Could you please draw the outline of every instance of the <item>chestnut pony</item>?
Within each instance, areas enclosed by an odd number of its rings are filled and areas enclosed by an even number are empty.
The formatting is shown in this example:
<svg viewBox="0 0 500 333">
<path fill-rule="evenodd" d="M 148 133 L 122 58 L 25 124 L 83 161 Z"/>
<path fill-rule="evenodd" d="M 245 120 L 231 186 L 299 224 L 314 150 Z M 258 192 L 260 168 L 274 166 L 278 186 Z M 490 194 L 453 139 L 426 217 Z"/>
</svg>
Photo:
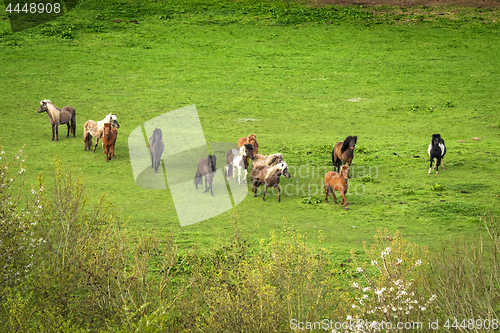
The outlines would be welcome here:
<svg viewBox="0 0 500 333">
<path fill-rule="evenodd" d="M 116 128 L 111 127 L 111 123 L 105 123 L 103 129 L 103 135 L 102 139 L 103 151 L 106 156 L 106 162 L 108 162 L 112 157 L 115 158 L 114 149 L 115 151 L 115 145 L 117 137 L 117 132 Z"/>
<path fill-rule="evenodd" d="M 328 203 L 328 193 L 331 192 L 333 196 L 336 205 L 337 201 L 335 194 L 335 190 L 339 191 L 342 197 L 341 206 L 344 204 L 346 210 L 348 209 L 346 200 L 345 195 L 348 189 L 348 182 L 349 166 L 343 164 L 340 174 L 336 172 L 332 171 L 328 172 L 325 176 L 324 180 L 325 194 L 325 202 Z"/>
<path fill-rule="evenodd" d="M 238 149 L 242 147 L 245 144 L 251 144 L 253 147 L 253 155 L 255 156 L 258 152 L 258 145 L 255 134 L 251 134 L 247 137 L 243 137 L 241 138 L 237 141 Z"/>
</svg>

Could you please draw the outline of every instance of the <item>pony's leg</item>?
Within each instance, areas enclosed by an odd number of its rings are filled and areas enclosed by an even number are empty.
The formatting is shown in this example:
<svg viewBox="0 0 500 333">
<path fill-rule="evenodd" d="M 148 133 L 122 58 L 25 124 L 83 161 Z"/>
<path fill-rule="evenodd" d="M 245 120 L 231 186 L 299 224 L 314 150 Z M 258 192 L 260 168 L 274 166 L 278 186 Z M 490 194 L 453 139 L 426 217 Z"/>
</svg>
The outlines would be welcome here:
<svg viewBox="0 0 500 333">
<path fill-rule="evenodd" d="M 269 184 L 265 184 L 265 189 L 263 195 L 262 200 L 265 201 L 265 196 L 267 191 L 268 185 Z"/>
<path fill-rule="evenodd" d="M 435 165 L 436 175 L 438 174 L 439 166 L 441 163 L 441 159 L 439 158 L 435 159 L 437 160 Z"/>
<path fill-rule="evenodd" d="M 100 137 L 96 137 L 96 143 L 93 150 L 93 153 L 95 153 L 96 148 L 98 144 L 99 138 Z"/>
<path fill-rule="evenodd" d="M 444 169 L 444 158 L 442 158 L 441 161 L 442 165 L 441 163 L 442 169 L 443 171 Z"/>
<path fill-rule="evenodd" d="M 56 137 L 56 141 L 58 141 L 58 124 L 55 125 Z"/>
<path fill-rule="evenodd" d="M 333 187 L 332 189 L 331 187 L 331 192 L 334 199 L 334 203 L 337 204 L 337 201 L 335 193 L 335 187 Z"/>
<path fill-rule="evenodd" d="M 212 185 L 212 182 L 213 178 L 210 179 L 209 189 L 210 187 L 211 196 L 214 197 Z"/>
<path fill-rule="evenodd" d="M 258 196 L 257 195 L 258 184 L 258 180 L 254 179 L 253 178 L 251 182 L 252 186 L 252 190 L 254 193 L 254 197 Z"/>
<path fill-rule="evenodd" d="M 279 185 L 278 183 L 277 185 L 273 186 L 278 189 L 278 202 L 280 202 L 280 197 L 281 191 Z"/>
<path fill-rule="evenodd" d="M 70 124 L 68 121 L 67 126 L 67 134 L 66 138 L 69 138 L 70 130 Z"/>
<path fill-rule="evenodd" d="M 205 189 L 204 193 L 208 192 L 208 189 L 207 178 L 205 175 Z"/>
<path fill-rule="evenodd" d="M 55 135 L 55 126 L 56 125 L 52 124 L 52 140 L 50 141 L 54 141 Z"/>
<path fill-rule="evenodd" d="M 343 191 L 341 191 L 342 198 L 341 205 L 342 207 L 342 202 L 344 203 L 344 207 L 347 211 L 348 210 L 347 203 L 345 196 L 345 192 Z"/>
<path fill-rule="evenodd" d="M 434 158 L 431 158 L 430 163 L 430 169 L 429 167 L 428 175 L 430 175 L 432 169 L 433 159 Z"/>
<path fill-rule="evenodd" d="M 244 178 L 242 179 L 240 185 L 244 180 L 245 182 L 248 172 L 245 168 L 244 171 Z"/>
<path fill-rule="evenodd" d="M 324 186 L 325 192 L 325 203 L 328 203 L 328 191 L 329 185 L 325 184 Z"/>
</svg>

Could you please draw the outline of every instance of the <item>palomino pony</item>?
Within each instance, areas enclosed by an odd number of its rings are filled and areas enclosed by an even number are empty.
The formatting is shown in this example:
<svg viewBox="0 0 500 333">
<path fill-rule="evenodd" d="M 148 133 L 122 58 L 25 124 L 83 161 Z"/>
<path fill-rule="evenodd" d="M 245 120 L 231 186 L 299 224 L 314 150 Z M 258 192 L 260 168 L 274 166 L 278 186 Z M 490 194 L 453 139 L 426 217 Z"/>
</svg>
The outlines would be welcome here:
<svg viewBox="0 0 500 333">
<path fill-rule="evenodd" d="M 341 204 L 341 208 L 344 204 L 345 209 L 348 210 L 347 203 L 345 196 L 347 192 L 348 188 L 348 184 L 349 166 L 347 165 L 343 165 L 340 174 L 336 172 L 332 171 L 328 172 L 325 176 L 324 180 L 325 194 L 325 202 L 328 203 L 328 193 L 331 192 L 334 199 L 335 204 L 337 204 L 337 199 L 335 195 L 335 190 L 339 191 L 342 197 Z"/>
<path fill-rule="evenodd" d="M 194 182 L 196 189 L 198 189 L 198 185 L 203 183 L 202 176 L 206 177 L 205 178 L 205 189 L 204 193 L 208 192 L 209 189 L 213 197 L 212 184 L 213 178 L 215 174 L 216 170 L 216 155 L 208 155 L 207 159 L 201 159 L 199 162 L 197 171 L 195 175 Z M 207 183 L 210 185 L 207 187 Z"/>
<path fill-rule="evenodd" d="M 54 131 L 56 135 L 56 141 L 58 141 L 58 126 L 63 124 L 67 124 L 68 132 L 66 138 L 69 138 L 70 130 L 74 137 L 75 136 L 76 130 L 76 113 L 75 109 L 71 106 L 65 106 L 62 110 L 57 107 L 48 100 L 43 100 L 40 102 L 41 106 L 38 110 L 38 114 L 39 113 L 47 112 L 50 122 L 52 126 L 52 141 L 54 141 Z"/>
<path fill-rule="evenodd" d="M 112 157 L 115 158 L 114 149 L 115 151 L 115 145 L 117 137 L 117 132 L 116 128 L 113 128 L 110 123 L 105 123 L 103 129 L 103 135 L 102 139 L 103 151 L 106 156 L 106 162 L 108 162 Z"/>
<path fill-rule="evenodd" d="M 103 133 L 104 123 L 110 123 L 112 127 L 118 128 L 120 127 L 117 121 L 117 117 L 112 114 L 108 114 L 103 120 L 96 122 L 92 120 L 86 121 L 84 125 L 84 131 L 83 138 L 85 145 L 85 150 L 91 150 L 92 142 L 92 137 L 96 137 L 96 143 L 93 150 L 94 154 L 96 148 L 98 144 L 99 139 L 102 137 Z"/>
<path fill-rule="evenodd" d="M 290 178 L 290 175 L 288 171 L 288 166 L 286 162 L 283 161 L 273 166 L 257 165 L 251 172 L 251 176 L 252 189 L 254 193 L 254 197 L 258 196 L 257 195 L 257 190 L 260 185 L 264 184 L 265 188 L 262 200 L 265 201 L 265 197 L 268 187 L 271 186 L 278 190 L 278 202 L 280 202 L 281 191 L 279 186 L 280 176 L 283 175 L 287 178 Z"/>
<path fill-rule="evenodd" d="M 226 167 L 226 177 L 228 181 L 230 176 L 233 175 L 233 181 L 236 182 L 235 177 L 236 168 L 238 168 L 238 183 L 240 184 L 246 179 L 248 172 L 247 170 L 248 166 L 248 157 L 253 160 L 253 146 L 250 144 L 245 144 L 238 150 L 232 149 L 227 152 Z M 241 170 L 244 170 L 244 178 L 240 181 L 241 175 Z"/>
<path fill-rule="evenodd" d="M 283 156 L 281 153 L 277 153 L 267 156 L 266 156 L 259 154 L 254 155 L 254 158 L 252 162 L 252 169 L 259 165 L 272 166 L 273 166 L 283 161 Z"/>
<path fill-rule="evenodd" d="M 340 171 L 340 166 L 347 163 L 350 167 L 354 156 L 353 152 L 355 148 L 355 145 L 357 141 L 357 136 L 349 136 L 342 142 L 336 143 L 332 152 L 332 161 L 334 166 L 334 170 L 338 172 Z"/>
<path fill-rule="evenodd" d="M 161 129 L 157 128 L 153 131 L 152 135 L 149 139 L 149 147 L 151 155 L 152 161 L 152 168 L 154 168 L 156 174 L 158 171 L 158 167 L 160 166 L 161 162 L 161 157 L 164 150 L 164 144 L 162 140 L 162 133 Z"/>
<path fill-rule="evenodd" d="M 242 147 L 245 144 L 251 144 L 253 147 L 253 155 L 255 156 L 258 152 L 258 145 L 255 134 L 251 134 L 247 137 L 243 137 L 241 138 L 237 141 L 238 149 Z"/>
<path fill-rule="evenodd" d="M 445 155 L 446 151 L 446 149 L 444 141 L 441 137 L 440 134 L 433 134 L 431 143 L 428 148 L 428 153 L 430 157 L 430 168 L 428 174 L 429 175 L 430 175 L 432 168 L 433 160 L 436 159 L 435 169 L 436 171 L 436 176 L 438 173 L 438 169 L 441 162 L 443 162 L 442 167 L 443 171 L 444 169 L 444 163 L 443 159 Z"/>
</svg>

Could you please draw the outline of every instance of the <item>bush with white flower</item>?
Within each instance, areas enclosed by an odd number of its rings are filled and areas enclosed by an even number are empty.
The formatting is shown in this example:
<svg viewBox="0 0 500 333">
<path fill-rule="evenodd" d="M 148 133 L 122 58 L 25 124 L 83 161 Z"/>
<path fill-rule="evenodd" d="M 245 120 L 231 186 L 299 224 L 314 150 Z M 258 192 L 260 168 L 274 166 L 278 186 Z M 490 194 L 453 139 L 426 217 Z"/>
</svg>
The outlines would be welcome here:
<svg viewBox="0 0 500 333">
<path fill-rule="evenodd" d="M 422 296 L 422 286 L 415 285 L 415 281 L 421 282 L 418 268 L 422 267 L 422 260 L 418 258 L 419 251 L 418 246 L 402 239 L 397 232 L 395 236 L 383 236 L 379 230 L 378 244 L 373 245 L 371 250 L 367 250 L 365 244 L 365 250 L 371 257 L 371 264 L 360 265 L 353 253 L 357 276 L 362 275 L 362 282 L 352 282 L 351 286 L 359 292 L 355 302 L 351 305 L 353 314 L 346 319 L 351 322 L 358 322 L 359 324 L 351 325 L 350 329 L 344 332 L 377 332 L 386 331 L 387 327 L 379 324 L 384 322 L 388 323 L 407 322 L 420 320 L 423 312 L 429 309 L 437 295 Z M 380 245 L 388 245 L 380 252 Z M 374 253 L 381 253 L 378 257 L 374 257 Z"/>
<path fill-rule="evenodd" d="M 35 247 L 39 243 L 35 236 L 33 228 L 36 223 L 39 212 L 39 208 L 35 205 L 29 204 L 23 204 L 24 168 L 19 162 L 24 163 L 21 149 L 12 159 L 8 159 L 5 152 L 1 146 L 0 159 L 0 254 L 0 301 L 4 300 L 9 291 L 9 288 L 20 283 L 27 275 L 33 264 L 33 255 Z M 36 199 L 38 196 L 38 192 L 32 189 L 32 193 Z"/>
</svg>

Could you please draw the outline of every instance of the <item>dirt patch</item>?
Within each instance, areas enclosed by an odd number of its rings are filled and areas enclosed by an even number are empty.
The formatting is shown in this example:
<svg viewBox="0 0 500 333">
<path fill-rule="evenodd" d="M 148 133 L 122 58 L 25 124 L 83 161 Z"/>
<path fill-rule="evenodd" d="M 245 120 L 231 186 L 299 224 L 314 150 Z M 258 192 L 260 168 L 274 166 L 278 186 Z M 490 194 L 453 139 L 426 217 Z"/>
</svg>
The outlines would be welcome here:
<svg viewBox="0 0 500 333">
<path fill-rule="evenodd" d="M 488 8 L 500 8 L 500 0 L 308 0 L 311 4 L 319 6 L 326 5 L 341 5 L 346 6 L 351 5 L 376 6 L 385 5 L 406 7 L 419 6 L 426 6 L 430 7 L 439 6 L 452 6 L 465 7 Z"/>
</svg>

